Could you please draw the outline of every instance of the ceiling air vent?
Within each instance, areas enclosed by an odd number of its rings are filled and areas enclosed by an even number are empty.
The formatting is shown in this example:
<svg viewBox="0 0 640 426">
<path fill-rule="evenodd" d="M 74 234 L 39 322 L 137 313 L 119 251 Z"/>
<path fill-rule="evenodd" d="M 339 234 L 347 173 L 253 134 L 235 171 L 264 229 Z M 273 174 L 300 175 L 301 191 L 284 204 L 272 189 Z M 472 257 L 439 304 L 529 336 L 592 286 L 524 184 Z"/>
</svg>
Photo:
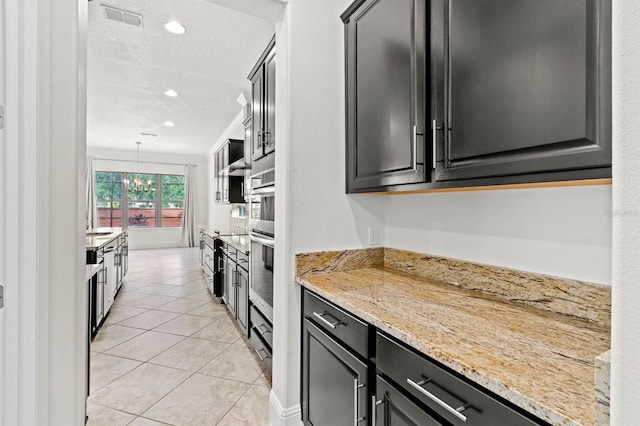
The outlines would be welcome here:
<svg viewBox="0 0 640 426">
<path fill-rule="evenodd" d="M 143 19 L 142 15 L 120 9 L 102 4 L 101 7 L 102 7 L 105 18 L 116 21 L 137 26 L 141 27 L 143 24 Z"/>
</svg>

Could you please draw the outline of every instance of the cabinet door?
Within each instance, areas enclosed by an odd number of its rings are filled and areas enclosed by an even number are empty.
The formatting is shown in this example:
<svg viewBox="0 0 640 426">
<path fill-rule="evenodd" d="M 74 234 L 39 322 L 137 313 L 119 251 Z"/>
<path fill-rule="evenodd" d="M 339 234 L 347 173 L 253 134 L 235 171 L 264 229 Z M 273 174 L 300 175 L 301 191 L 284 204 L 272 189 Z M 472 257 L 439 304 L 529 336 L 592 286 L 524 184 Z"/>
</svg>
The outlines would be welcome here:
<svg viewBox="0 0 640 426">
<path fill-rule="evenodd" d="M 425 0 L 367 0 L 354 11 L 348 10 L 343 17 L 346 28 L 347 130 L 347 192 L 390 185 L 426 182 L 425 168 L 425 132 L 430 133 L 425 127 L 426 69 L 425 59 L 426 39 L 426 19 Z"/>
<path fill-rule="evenodd" d="M 264 156 L 263 139 L 263 125 L 264 110 L 263 112 L 264 101 L 263 84 L 264 80 L 262 67 L 255 75 L 251 81 L 252 93 L 252 136 L 251 140 L 252 146 L 252 161 L 258 160 Z"/>
<path fill-rule="evenodd" d="M 104 298 L 106 279 L 106 269 L 104 265 L 99 271 L 97 276 L 98 276 L 95 295 L 95 311 L 94 315 L 96 328 L 99 327 L 104 317 Z"/>
<path fill-rule="evenodd" d="M 611 165 L 610 2 L 603 0 L 438 0 L 433 3 L 434 27 L 443 28 L 442 46 L 436 50 L 440 56 L 436 60 L 440 73 L 446 75 L 442 82 L 447 99 L 438 105 L 433 117 L 446 131 L 439 130 L 436 177 L 439 181 L 491 177 L 605 167 Z"/>
<path fill-rule="evenodd" d="M 237 274 L 237 321 L 241 328 L 247 333 L 248 329 L 249 292 L 248 273 L 241 268 L 237 267 Z"/>
<path fill-rule="evenodd" d="M 245 122 L 245 134 L 244 151 L 244 155 L 246 166 L 244 177 L 243 194 L 245 202 L 250 202 L 249 191 L 250 193 L 250 185 L 252 149 L 253 125 L 253 121 L 250 119 Z"/>
<path fill-rule="evenodd" d="M 222 301 L 228 305 L 229 295 L 229 290 L 227 276 L 226 263 L 225 258 L 222 254 L 222 249 L 221 247 L 216 250 L 219 250 L 217 257 L 216 264 L 216 271 L 217 279 L 219 280 L 222 292 Z"/>
<path fill-rule="evenodd" d="M 221 202 L 224 203 L 229 203 L 229 176 L 227 175 L 222 175 L 219 177 L 221 184 Z"/>
<path fill-rule="evenodd" d="M 423 409 L 418 406 L 410 400 L 380 376 L 378 374 L 376 382 L 376 387 L 375 412 L 375 421 L 373 426 L 440 426 L 445 424 L 438 421 L 431 416 Z"/>
<path fill-rule="evenodd" d="M 231 312 L 233 317 L 236 317 L 237 307 L 237 274 L 235 268 L 235 264 L 227 258 L 225 260 L 225 269 L 226 273 L 225 275 L 227 290 L 227 298 L 226 302 L 228 310 Z"/>
<path fill-rule="evenodd" d="M 263 102 L 264 108 L 264 138 L 263 142 L 264 146 L 264 156 L 274 152 L 275 148 L 275 89 L 276 73 L 275 50 L 272 51 L 265 60 L 264 71 L 265 72 L 264 93 L 265 98 Z"/>
<path fill-rule="evenodd" d="M 303 321 L 302 380 L 302 400 L 303 420 L 306 425 L 325 426 L 367 424 L 368 395 L 367 390 L 367 366 L 312 323 L 306 317 Z"/>
<path fill-rule="evenodd" d="M 221 193 L 222 183 L 220 174 L 221 168 L 221 161 L 222 159 L 219 151 L 214 154 L 214 169 L 215 191 L 215 202 L 222 202 L 222 191 Z"/>
</svg>

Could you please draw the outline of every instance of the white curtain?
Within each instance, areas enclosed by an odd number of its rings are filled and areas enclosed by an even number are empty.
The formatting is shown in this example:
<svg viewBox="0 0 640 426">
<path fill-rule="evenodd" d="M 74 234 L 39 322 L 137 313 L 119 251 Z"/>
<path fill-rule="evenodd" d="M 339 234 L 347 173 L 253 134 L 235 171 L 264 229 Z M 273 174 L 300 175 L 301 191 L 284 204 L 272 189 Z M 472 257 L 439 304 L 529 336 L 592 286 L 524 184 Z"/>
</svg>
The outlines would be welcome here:
<svg viewBox="0 0 640 426">
<path fill-rule="evenodd" d="M 196 243 L 195 205 L 195 165 L 186 165 L 185 186 L 185 193 L 183 217 L 181 237 L 181 247 L 195 247 Z"/>
<path fill-rule="evenodd" d="M 87 158 L 86 165 L 86 224 L 87 228 L 98 228 L 98 222 L 95 187 L 95 158 L 91 156 Z"/>
</svg>

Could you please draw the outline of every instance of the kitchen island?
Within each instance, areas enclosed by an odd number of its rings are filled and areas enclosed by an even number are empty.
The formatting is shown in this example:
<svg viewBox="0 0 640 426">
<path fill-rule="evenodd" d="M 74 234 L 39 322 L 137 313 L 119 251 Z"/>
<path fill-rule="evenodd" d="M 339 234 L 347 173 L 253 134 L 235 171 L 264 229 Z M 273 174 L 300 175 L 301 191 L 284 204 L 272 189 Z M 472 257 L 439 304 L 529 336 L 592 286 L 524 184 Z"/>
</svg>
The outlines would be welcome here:
<svg viewBox="0 0 640 426">
<path fill-rule="evenodd" d="M 92 338 L 96 333 L 107 316 L 118 292 L 121 287 L 128 268 L 128 231 L 118 227 L 104 227 L 100 228 L 87 229 L 86 236 L 86 265 L 97 265 L 98 271 L 90 281 L 90 324 Z"/>
<path fill-rule="evenodd" d="M 307 289 L 365 321 L 384 333 L 440 364 L 482 389 L 486 390 L 536 418 L 554 425 L 595 425 L 595 358 L 610 348 L 610 293 L 607 287 L 481 265 L 397 250 L 377 249 L 305 254 L 297 256 L 297 282 Z"/>
</svg>

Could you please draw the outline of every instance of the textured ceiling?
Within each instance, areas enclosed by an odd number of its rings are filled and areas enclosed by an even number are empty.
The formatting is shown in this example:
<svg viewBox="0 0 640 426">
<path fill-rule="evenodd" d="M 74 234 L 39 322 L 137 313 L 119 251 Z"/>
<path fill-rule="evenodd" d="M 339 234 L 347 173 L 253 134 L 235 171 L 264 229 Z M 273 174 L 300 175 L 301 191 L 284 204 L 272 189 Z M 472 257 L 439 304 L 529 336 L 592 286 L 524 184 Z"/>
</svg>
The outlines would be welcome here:
<svg viewBox="0 0 640 426">
<path fill-rule="evenodd" d="M 236 101 L 241 92 L 248 92 L 250 87 L 246 77 L 274 33 L 273 19 L 282 7 L 280 0 L 233 0 L 243 7 L 234 7 L 229 0 L 93 0 L 89 4 L 88 53 L 87 88 L 88 92 L 87 145 L 95 147 L 129 150 L 136 150 L 135 140 L 143 141 L 140 151 L 187 154 L 205 154 L 242 108 Z M 105 19 L 101 4 L 143 15 L 143 26 L 139 27 Z M 164 30 L 164 23 L 175 19 L 186 27 L 186 34 L 175 35 Z M 178 91 L 178 97 L 170 98 L 163 94 L 168 88 Z M 169 120 L 176 125 L 170 128 L 163 125 Z M 139 133 L 154 133 L 157 137 L 144 136 Z"/>
</svg>

